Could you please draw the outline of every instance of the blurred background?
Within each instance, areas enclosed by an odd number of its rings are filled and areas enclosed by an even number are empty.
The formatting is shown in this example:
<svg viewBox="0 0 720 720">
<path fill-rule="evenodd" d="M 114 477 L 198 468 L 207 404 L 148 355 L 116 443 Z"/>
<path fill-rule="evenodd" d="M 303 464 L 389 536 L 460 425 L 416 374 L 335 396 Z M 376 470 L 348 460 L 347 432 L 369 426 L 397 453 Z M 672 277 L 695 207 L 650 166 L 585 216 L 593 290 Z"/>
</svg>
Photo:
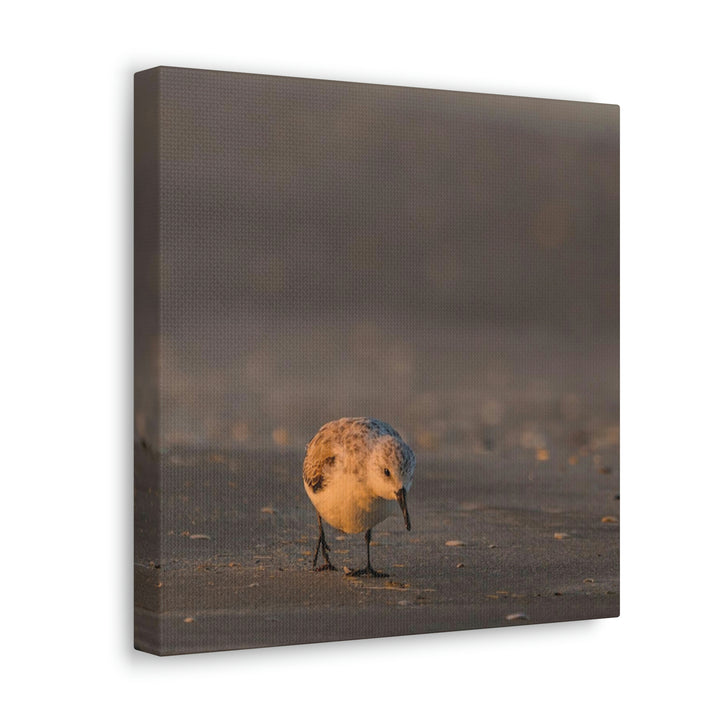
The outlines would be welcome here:
<svg viewBox="0 0 720 720">
<path fill-rule="evenodd" d="M 420 452 L 457 456 L 522 449 L 542 460 L 552 444 L 566 445 L 569 460 L 619 443 L 619 112 L 617 106 L 165 68 L 160 76 L 161 295 L 155 364 L 149 372 L 137 367 L 136 430 L 160 447 L 302 449 L 323 423 L 341 416 L 370 415 L 389 421 Z M 153 375 L 159 367 L 160 423 L 152 409 Z"/>
</svg>

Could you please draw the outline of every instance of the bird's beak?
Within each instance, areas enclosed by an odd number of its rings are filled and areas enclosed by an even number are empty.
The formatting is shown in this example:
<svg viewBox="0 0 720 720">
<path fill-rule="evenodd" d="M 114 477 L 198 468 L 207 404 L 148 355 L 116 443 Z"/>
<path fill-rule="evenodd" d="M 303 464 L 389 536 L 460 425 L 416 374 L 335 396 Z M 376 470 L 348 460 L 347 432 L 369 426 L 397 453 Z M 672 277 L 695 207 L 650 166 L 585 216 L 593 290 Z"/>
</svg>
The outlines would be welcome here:
<svg viewBox="0 0 720 720">
<path fill-rule="evenodd" d="M 406 528 L 409 532 L 411 529 L 411 525 L 407 507 L 406 498 L 406 491 L 403 486 L 396 494 L 397 499 L 400 506 L 402 510 L 404 520 Z"/>
</svg>

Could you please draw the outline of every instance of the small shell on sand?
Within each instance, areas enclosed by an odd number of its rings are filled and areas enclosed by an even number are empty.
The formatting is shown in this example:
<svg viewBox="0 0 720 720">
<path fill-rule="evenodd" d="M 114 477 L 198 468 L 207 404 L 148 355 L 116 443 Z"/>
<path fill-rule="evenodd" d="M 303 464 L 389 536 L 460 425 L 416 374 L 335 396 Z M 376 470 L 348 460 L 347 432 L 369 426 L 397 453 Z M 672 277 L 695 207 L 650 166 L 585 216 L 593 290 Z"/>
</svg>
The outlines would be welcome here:
<svg viewBox="0 0 720 720">
<path fill-rule="evenodd" d="M 465 542 L 464 542 L 460 540 L 449 540 L 444 544 L 447 546 L 452 547 L 465 546 Z"/>
<path fill-rule="evenodd" d="M 190 535 L 190 540 L 209 540 L 211 539 L 209 535 L 203 534 L 194 534 Z"/>
<path fill-rule="evenodd" d="M 571 536 L 567 533 L 563 532 L 558 532 L 554 533 L 554 539 L 561 540 L 569 538 Z"/>
<path fill-rule="evenodd" d="M 606 523 L 618 523 L 618 518 L 613 516 L 606 516 L 602 517 L 601 522 Z"/>
<path fill-rule="evenodd" d="M 526 614 L 521 612 L 517 612 L 519 613 L 513 613 L 506 615 L 506 620 L 510 621 L 523 620 L 527 620 L 528 618 Z"/>
</svg>

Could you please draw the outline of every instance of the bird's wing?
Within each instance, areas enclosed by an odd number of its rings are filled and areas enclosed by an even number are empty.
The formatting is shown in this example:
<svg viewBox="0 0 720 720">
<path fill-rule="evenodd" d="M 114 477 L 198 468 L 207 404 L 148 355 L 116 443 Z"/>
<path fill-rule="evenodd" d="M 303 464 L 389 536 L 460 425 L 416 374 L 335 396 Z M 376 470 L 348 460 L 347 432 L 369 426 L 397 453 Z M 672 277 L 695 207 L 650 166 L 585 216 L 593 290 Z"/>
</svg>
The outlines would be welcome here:
<svg viewBox="0 0 720 720">
<path fill-rule="evenodd" d="M 326 438 L 317 435 L 309 445 L 303 466 L 303 480 L 313 492 L 317 492 L 323 488 L 326 482 L 326 470 L 335 463 L 335 456 L 331 445 Z"/>
</svg>

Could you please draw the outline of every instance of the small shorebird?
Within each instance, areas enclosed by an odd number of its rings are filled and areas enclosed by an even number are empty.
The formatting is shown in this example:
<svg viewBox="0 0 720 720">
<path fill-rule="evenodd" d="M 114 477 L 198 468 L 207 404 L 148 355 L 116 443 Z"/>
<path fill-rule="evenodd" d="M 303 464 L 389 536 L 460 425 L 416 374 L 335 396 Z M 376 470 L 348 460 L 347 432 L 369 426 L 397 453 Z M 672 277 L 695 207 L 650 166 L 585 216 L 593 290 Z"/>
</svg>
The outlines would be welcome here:
<svg viewBox="0 0 720 720">
<path fill-rule="evenodd" d="M 318 571 L 337 569 L 330 562 L 322 519 L 346 534 L 365 532 L 367 563 L 365 568 L 352 571 L 350 575 L 388 576 L 373 569 L 370 560 L 370 547 L 372 528 L 391 515 L 396 502 L 400 505 L 407 531 L 411 529 L 405 496 L 412 483 L 415 461 L 414 453 L 395 430 L 388 424 L 372 418 L 344 418 L 328 423 L 321 428 L 308 445 L 303 467 L 304 487 L 317 512 L 319 533 L 312 567 Z M 324 565 L 316 567 L 320 550 L 325 561 Z"/>
</svg>

